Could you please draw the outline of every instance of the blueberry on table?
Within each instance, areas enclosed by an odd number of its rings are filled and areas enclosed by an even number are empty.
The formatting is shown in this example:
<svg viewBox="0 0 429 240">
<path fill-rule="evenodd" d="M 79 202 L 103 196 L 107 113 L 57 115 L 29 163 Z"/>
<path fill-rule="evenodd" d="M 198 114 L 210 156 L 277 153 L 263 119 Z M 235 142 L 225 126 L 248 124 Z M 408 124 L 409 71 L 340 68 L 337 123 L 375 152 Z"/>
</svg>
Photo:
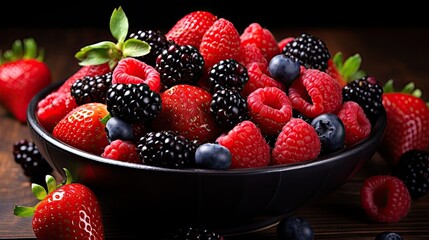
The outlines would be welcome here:
<svg viewBox="0 0 429 240">
<path fill-rule="evenodd" d="M 279 240 L 313 240 L 314 238 L 314 232 L 309 222 L 305 219 L 301 217 L 295 216 L 290 216 L 283 219 L 278 223 L 277 228 L 277 235 Z"/>
<path fill-rule="evenodd" d="M 343 146 L 345 138 L 345 129 L 344 125 L 341 120 L 337 115 L 330 113 L 326 113 L 318 116 L 314 118 L 311 122 L 311 124 L 315 129 L 320 139 L 322 146 L 322 152 L 326 153 L 334 151 L 339 149 Z"/>
<path fill-rule="evenodd" d="M 271 76 L 272 77 L 276 80 L 285 84 L 289 84 L 290 83 L 299 76 L 300 70 L 300 64 L 296 61 L 295 61 L 288 57 L 283 54 L 278 54 L 271 59 L 269 63 L 268 69 Z"/>
<path fill-rule="evenodd" d="M 376 237 L 375 240 L 403 240 L 403 239 L 398 233 L 392 232 L 383 232 L 379 233 Z"/>
<path fill-rule="evenodd" d="M 229 150 L 225 147 L 219 144 L 213 143 L 204 143 L 198 147 L 195 153 L 195 161 L 197 165 L 203 168 L 210 169 L 228 169 L 231 164 L 231 154 Z"/>
</svg>

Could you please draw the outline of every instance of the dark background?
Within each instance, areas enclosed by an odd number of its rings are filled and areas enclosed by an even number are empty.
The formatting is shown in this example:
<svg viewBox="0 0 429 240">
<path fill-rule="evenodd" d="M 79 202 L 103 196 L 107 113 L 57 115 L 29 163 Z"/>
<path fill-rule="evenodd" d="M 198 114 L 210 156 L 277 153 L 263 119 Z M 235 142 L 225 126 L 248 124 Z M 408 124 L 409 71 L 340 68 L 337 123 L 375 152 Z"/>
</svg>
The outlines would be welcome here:
<svg viewBox="0 0 429 240">
<path fill-rule="evenodd" d="M 306 1 L 280 0 L 227 1 L 223 0 L 174 0 L 168 1 L 164 0 L 138 1 L 54 1 L 50 3 L 43 1 L 24 2 L 14 0 L 3 2 L 0 11 L 0 27 L 40 27 L 44 28 L 53 27 L 69 28 L 74 27 L 108 27 L 110 16 L 114 8 L 122 6 L 129 19 L 130 28 L 152 28 L 169 29 L 176 21 L 189 12 L 197 10 L 209 10 L 219 17 L 223 17 L 234 23 L 237 29 L 241 30 L 251 23 L 256 21 L 266 28 L 289 27 L 376 27 L 383 26 L 387 27 L 406 26 L 427 26 L 429 18 L 424 6 L 409 1 L 405 2 L 401 1 L 382 3 L 367 3 L 359 1 L 344 1 L 336 3 L 331 1 L 322 1 L 310 2 Z"/>
</svg>

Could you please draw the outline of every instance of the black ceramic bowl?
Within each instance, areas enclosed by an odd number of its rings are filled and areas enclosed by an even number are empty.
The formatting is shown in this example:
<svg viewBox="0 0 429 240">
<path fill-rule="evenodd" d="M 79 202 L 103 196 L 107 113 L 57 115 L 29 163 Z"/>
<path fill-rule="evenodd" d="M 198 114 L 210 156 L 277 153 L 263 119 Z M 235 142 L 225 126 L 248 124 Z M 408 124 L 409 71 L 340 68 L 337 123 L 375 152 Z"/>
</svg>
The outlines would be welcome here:
<svg viewBox="0 0 429 240">
<path fill-rule="evenodd" d="M 325 196 L 341 186 L 358 172 L 363 164 L 375 154 L 383 136 L 386 125 L 386 117 L 384 111 L 373 127 L 371 135 L 356 145 L 307 163 L 281 166 L 271 166 L 253 169 L 219 170 L 189 169 L 169 169 L 121 162 L 107 159 L 84 152 L 59 141 L 41 126 L 36 115 L 38 102 L 60 84 L 56 83 L 41 92 L 32 99 L 27 112 L 28 124 L 32 137 L 42 154 L 56 170 L 61 173 L 63 168 L 68 168 L 77 180 L 93 188 L 99 197 L 102 207 L 106 212 L 137 217 L 142 228 L 150 225 L 178 223 L 198 223 L 207 224 L 225 234 L 233 234 L 258 229 L 275 223 L 309 201 Z"/>
</svg>

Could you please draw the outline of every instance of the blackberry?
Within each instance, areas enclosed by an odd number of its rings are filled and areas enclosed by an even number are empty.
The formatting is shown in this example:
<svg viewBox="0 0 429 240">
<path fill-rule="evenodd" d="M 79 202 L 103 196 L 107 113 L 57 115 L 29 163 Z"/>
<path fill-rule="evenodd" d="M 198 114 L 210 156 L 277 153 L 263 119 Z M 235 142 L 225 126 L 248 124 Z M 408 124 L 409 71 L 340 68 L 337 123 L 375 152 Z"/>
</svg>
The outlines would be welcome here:
<svg viewBox="0 0 429 240">
<path fill-rule="evenodd" d="M 349 83 L 343 87 L 342 92 L 343 97 L 343 101 L 354 101 L 360 105 L 363 109 L 368 118 L 372 121 L 375 120 L 383 107 L 382 101 L 383 87 L 381 82 L 377 81 L 375 77 L 369 76 L 364 76 Z"/>
<path fill-rule="evenodd" d="M 156 92 L 151 90 L 148 85 L 143 83 L 139 84 L 123 84 L 119 83 L 117 84 L 112 84 L 107 92 L 107 97 L 106 101 L 107 109 L 111 115 L 130 123 L 141 123 L 153 119 L 161 111 L 162 105 L 160 95 Z"/>
<path fill-rule="evenodd" d="M 290 42 L 282 49 L 282 53 L 291 59 L 296 61 L 306 68 L 317 69 L 323 71 L 327 69 L 328 65 L 328 61 L 330 58 L 330 54 L 328 49 L 323 41 L 317 37 L 306 33 L 304 33 Z"/>
<path fill-rule="evenodd" d="M 136 32 L 130 33 L 129 38 L 139 39 L 140 40 L 144 41 L 150 45 L 151 49 L 149 53 L 148 54 L 141 57 L 135 57 L 138 59 L 153 67 L 155 67 L 156 61 L 157 56 L 165 49 L 167 49 L 172 43 L 168 41 L 165 35 L 160 32 L 162 31 L 151 29 L 147 30 L 140 30 Z"/>
<path fill-rule="evenodd" d="M 42 156 L 34 142 L 30 141 L 26 139 L 20 139 L 13 144 L 13 154 L 15 162 L 19 164 L 24 171 L 24 174 L 31 179 L 31 181 L 36 183 L 43 184 L 46 175 L 51 174 L 53 170 L 52 168 L 43 156 Z"/>
<path fill-rule="evenodd" d="M 245 98 L 238 92 L 233 90 L 227 89 L 217 90 L 213 95 L 210 105 L 210 111 L 216 122 L 220 127 L 227 129 L 231 129 L 240 122 L 250 119 L 248 112 L 247 102 Z"/>
<path fill-rule="evenodd" d="M 243 89 L 245 84 L 249 81 L 249 77 L 248 73 L 247 68 L 234 59 L 225 59 L 220 61 L 213 66 L 209 72 L 208 80 L 211 93 L 214 93 L 219 90 L 225 89 L 229 89 L 239 91 Z"/>
<path fill-rule="evenodd" d="M 161 54 L 159 54 L 156 60 L 156 64 L 155 69 L 160 73 L 161 81 L 166 87 L 169 87 L 180 84 L 186 84 L 195 85 L 203 74 L 204 66 L 204 60 L 198 49 L 190 45 L 181 46 L 173 44 L 167 49 L 163 50 Z"/>
<path fill-rule="evenodd" d="M 111 84 L 112 80 L 112 71 L 102 75 L 94 76 L 86 76 L 82 78 L 77 80 L 72 84 L 71 89 L 71 94 L 74 98 L 77 104 L 80 105 L 91 102 L 95 102 L 106 103 L 106 95 L 107 91 Z"/>
<path fill-rule="evenodd" d="M 399 178 L 404 182 L 408 189 L 413 200 L 420 198 L 427 194 L 429 191 L 429 152 L 425 150 L 412 149 L 402 154 L 397 164 L 393 167 L 392 174 L 393 175 Z"/>
<path fill-rule="evenodd" d="M 144 164 L 155 166 L 171 168 L 186 168 L 195 166 L 195 153 L 198 145 L 195 141 L 191 141 L 173 131 L 167 130 L 156 132 L 148 132 L 137 141 L 137 150 L 140 158 Z"/>
<path fill-rule="evenodd" d="M 224 240 L 223 236 L 208 228 L 201 225 L 195 225 L 189 224 L 191 225 L 186 225 L 178 228 L 177 232 L 174 236 L 173 239 L 178 240 Z"/>
</svg>

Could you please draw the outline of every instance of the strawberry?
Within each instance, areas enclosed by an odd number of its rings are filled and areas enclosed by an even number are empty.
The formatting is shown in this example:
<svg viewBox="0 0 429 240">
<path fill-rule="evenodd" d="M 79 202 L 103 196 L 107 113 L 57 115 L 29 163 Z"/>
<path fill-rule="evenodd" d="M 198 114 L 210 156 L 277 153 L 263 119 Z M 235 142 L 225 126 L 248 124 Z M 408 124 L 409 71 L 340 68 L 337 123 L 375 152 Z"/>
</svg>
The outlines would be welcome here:
<svg viewBox="0 0 429 240">
<path fill-rule="evenodd" d="M 53 130 L 52 134 L 59 140 L 65 143 L 84 151 L 98 155 L 103 153 L 105 148 L 109 143 L 106 131 L 105 130 L 105 124 L 101 120 L 108 115 L 107 106 L 101 103 L 94 102 L 90 103 L 84 104 L 75 108 L 60 120 Z"/>
<path fill-rule="evenodd" d="M 263 28 L 260 24 L 255 22 L 256 23 L 252 23 L 245 28 L 243 32 L 240 36 L 241 45 L 244 46 L 248 44 L 255 44 L 261 51 L 268 62 L 270 61 L 272 57 L 276 55 L 282 53 L 277 43 L 277 41 L 269 29 Z"/>
<path fill-rule="evenodd" d="M 40 201 L 36 206 L 32 207 L 14 205 L 13 214 L 20 217 L 33 217 L 32 222 L 33 231 L 37 239 L 51 240 L 56 239 L 68 240 L 75 239 L 85 239 L 104 240 L 104 227 L 100 205 L 95 193 L 89 188 L 81 183 L 73 182 L 71 173 L 65 168 L 66 179 L 62 183 L 57 185 L 56 181 L 53 176 L 47 174 L 46 178 L 47 192 L 45 188 L 37 184 L 32 184 L 32 189 L 33 193 Z"/>
<path fill-rule="evenodd" d="M 205 33 L 213 24 L 217 20 L 217 16 L 207 11 L 195 11 L 186 15 L 179 20 L 165 35 L 167 39 L 174 42 L 179 45 L 190 45 L 195 47 L 198 49 L 201 43 L 202 38 Z"/>
<path fill-rule="evenodd" d="M 32 38 L 22 40 L 16 40 L 13 44 L 11 50 L 7 50 L 0 58 L 0 104 L 4 106 L 14 117 L 14 118 L 23 123 L 26 123 L 26 111 L 29 103 L 34 96 L 41 90 L 51 83 L 52 79 L 51 72 L 47 64 L 43 62 L 44 55 L 42 49 L 38 51 L 36 43 Z"/>
<path fill-rule="evenodd" d="M 408 84 L 400 91 L 395 91 L 393 88 L 393 81 L 389 80 L 384 86 L 382 100 L 383 105 L 386 111 L 387 121 L 386 130 L 379 150 L 385 160 L 393 166 L 397 164 L 402 154 L 412 149 L 427 150 L 429 146 L 429 111 L 428 106 L 420 97 L 421 91 L 414 88 L 414 84 L 412 82 Z"/>
<path fill-rule="evenodd" d="M 160 113 L 153 120 L 153 126 L 155 130 L 174 130 L 188 139 L 193 140 L 197 140 L 202 143 L 212 141 L 218 136 L 219 130 L 210 112 L 210 103 L 212 99 L 212 95 L 208 91 L 201 88 L 201 87 L 184 84 L 178 84 L 180 85 L 175 85 L 161 93 L 162 109 Z"/>
<path fill-rule="evenodd" d="M 358 79 L 366 75 L 362 70 L 359 70 L 361 65 L 362 60 L 359 54 L 354 54 L 356 55 L 351 56 L 344 61 L 343 59 L 343 55 L 341 52 L 337 52 L 333 57 L 328 60 L 328 66 L 326 72 L 333 78 L 338 81 L 341 87 L 343 87 L 353 80 Z"/>
<path fill-rule="evenodd" d="M 236 58 L 239 52 L 240 42 L 240 36 L 238 32 L 233 23 L 224 18 L 220 18 L 213 23 L 213 24 L 205 33 L 202 38 L 201 43 L 199 47 L 200 52 L 204 59 L 205 63 L 205 68 L 209 69 L 215 64 L 221 60 L 231 58 Z"/>
</svg>

